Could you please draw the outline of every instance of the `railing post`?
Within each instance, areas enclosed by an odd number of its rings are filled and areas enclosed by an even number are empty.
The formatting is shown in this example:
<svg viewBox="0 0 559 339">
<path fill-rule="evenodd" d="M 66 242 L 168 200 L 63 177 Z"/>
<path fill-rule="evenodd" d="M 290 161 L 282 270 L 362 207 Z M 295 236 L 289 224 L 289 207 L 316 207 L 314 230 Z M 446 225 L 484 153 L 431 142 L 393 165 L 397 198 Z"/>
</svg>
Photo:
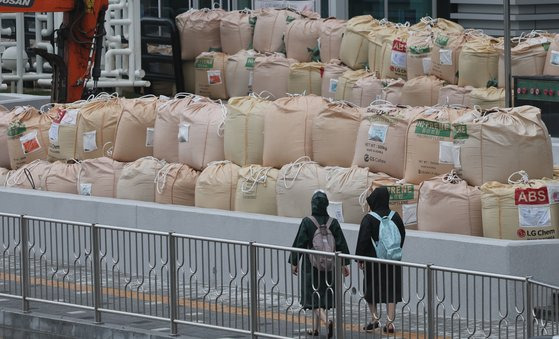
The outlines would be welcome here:
<svg viewBox="0 0 559 339">
<path fill-rule="evenodd" d="M 527 333 L 526 337 L 529 338 L 534 335 L 534 331 L 533 324 L 534 326 L 533 303 L 532 295 L 531 280 L 532 276 L 527 276 L 525 282 L 525 287 L 524 294 L 525 292 L 526 315 L 526 320 L 527 324 L 526 329 Z"/>
<path fill-rule="evenodd" d="M 93 256 L 93 292 L 94 312 L 95 324 L 102 324 L 101 313 L 100 309 L 101 307 L 101 273 L 100 266 L 101 268 L 100 257 L 99 232 L 98 228 L 95 224 L 91 224 L 91 240 L 92 242 L 91 249 Z"/>
<path fill-rule="evenodd" d="M 178 335 L 178 327 L 176 322 L 178 309 L 177 304 L 177 271 L 176 264 L 177 260 L 176 249 L 176 239 L 172 232 L 169 232 L 168 238 L 169 264 L 169 278 L 170 282 L 169 295 L 169 303 L 170 311 L 169 309 L 170 325 L 170 334 L 174 336 Z"/>
<path fill-rule="evenodd" d="M 257 274 L 257 249 L 254 245 L 254 242 L 249 242 L 249 256 L 250 290 L 250 315 L 251 337 L 256 338 L 256 334 L 258 331 L 258 297 Z"/>
<path fill-rule="evenodd" d="M 426 269 L 427 281 L 427 337 L 430 339 L 435 339 L 435 319 L 434 314 L 435 310 L 434 303 L 435 305 L 434 298 L 435 298 L 434 291 L 434 272 L 431 268 L 432 264 L 428 264 Z"/>
<path fill-rule="evenodd" d="M 22 312 L 30 312 L 29 303 L 27 299 L 29 293 L 29 279 L 28 238 L 28 230 L 27 219 L 21 214 L 20 219 L 20 229 L 21 251 L 21 283 L 22 305 Z"/>
<path fill-rule="evenodd" d="M 335 282 L 335 300 L 336 328 L 336 338 L 344 338 L 343 313 L 343 297 L 342 299 L 343 292 L 342 263 L 342 258 L 339 256 L 340 252 L 335 252 L 335 272 L 334 276 Z"/>
</svg>

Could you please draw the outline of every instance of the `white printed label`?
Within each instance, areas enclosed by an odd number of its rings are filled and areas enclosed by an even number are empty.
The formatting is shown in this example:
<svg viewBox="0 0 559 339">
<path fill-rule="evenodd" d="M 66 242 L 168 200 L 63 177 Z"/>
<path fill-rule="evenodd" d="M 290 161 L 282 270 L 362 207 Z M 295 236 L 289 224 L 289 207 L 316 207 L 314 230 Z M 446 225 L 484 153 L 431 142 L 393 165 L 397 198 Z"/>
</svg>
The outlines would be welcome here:
<svg viewBox="0 0 559 339">
<path fill-rule="evenodd" d="M 83 133 L 83 148 L 84 152 L 91 152 L 97 150 L 96 137 L 96 131 L 89 131 L 91 132 L 87 132 Z"/>
<path fill-rule="evenodd" d="M 559 203 L 559 184 L 548 184 L 547 187 L 549 196 L 549 200 L 551 204 L 554 204 Z"/>
<path fill-rule="evenodd" d="M 330 79 L 329 84 L 329 92 L 332 93 L 336 93 L 339 79 Z"/>
<path fill-rule="evenodd" d="M 417 204 L 403 204 L 402 207 L 402 213 L 403 221 L 405 226 L 416 224 L 417 224 Z"/>
<path fill-rule="evenodd" d="M 77 109 L 68 109 L 65 114 L 61 120 L 60 124 L 69 125 L 76 125 L 77 120 L 77 116 L 79 112 L 79 110 Z"/>
<path fill-rule="evenodd" d="M 337 219 L 340 223 L 344 223 L 343 208 L 343 203 L 341 202 L 334 202 L 330 201 L 328 206 L 327 209 L 328 214 L 332 217 Z"/>
<path fill-rule="evenodd" d="M 207 71 L 208 80 L 208 84 L 211 85 L 217 85 L 222 84 L 222 78 L 221 71 L 219 70 L 211 70 Z"/>
<path fill-rule="evenodd" d="M 550 64 L 555 66 L 559 66 L 559 51 L 556 51 L 552 50 L 550 56 Z"/>
<path fill-rule="evenodd" d="M 249 73 L 248 86 L 251 87 L 253 86 L 254 75 L 254 71 L 249 71 Z"/>
<path fill-rule="evenodd" d="M 454 168 L 458 170 L 462 168 L 461 165 L 461 145 L 454 144 L 453 147 L 452 151 L 453 153 L 453 160 Z"/>
<path fill-rule="evenodd" d="M 407 57 L 406 53 L 393 50 L 391 56 L 391 63 L 395 66 L 406 69 L 407 64 Z"/>
<path fill-rule="evenodd" d="M 185 123 L 179 125 L 179 130 L 178 139 L 179 143 L 189 142 L 189 132 L 190 124 Z"/>
<path fill-rule="evenodd" d="M 439 57 L 441 66 L 442 65 L 449 65 L 449 66 L 453 64 L 452 55 L 452 50 L 446 49 L 441 49 L 439 52 Z"/>
<path fill-rule="evenodd" d="M 371 142 L 372 141 L 380 142 L 384 144 L 386 139 L 387 133 L 389 127 L 388 125 L 380 124 L 371 124 L 371 125 L 368 132 L 368 138 Z"/>
<path fill-rule="evenodd" d="M 551 215 L 549 206 L 536 206 L 522 205 L 518 206 L 519 220 L 519 227 L 547 227 L 551 226 Z"/>
<path fill-rule="evenodd" d="M 423 72 L 426 76 L 427 75 L 431 73 L 432 64 L 430 56 L 422 59 Z"/>
<path fill-rule="evenodd" d="M 80 195 L 87 196 L 91 196 L 92 194 L 92 184 L 88 183 L 82 183 L 84 184 L 80 184 Z"/>
<path fill-rule="evenodd" d="M 455 163 L 454 158 L 454 146 L 453 142 L 444 141 L 440 141 L 439 144 L 439 163 L 444 164 L 453 164 Z"/>
<path fill-rule="evenodd" d="M 60 145 L 58 143 L 59 127 L 59 124 L 55 123 L 52 123 L 48 133 L 49 137 L 49 140 L 52 145 L 56 146 Z"/>
<path fill-rule="evenodd" d="M 24 135 L 19 139 L 22 146 L 23 152 L 24 154 L 28 154 L 36 151 L 42 148 L 37 137 L 37 130 L 35 130 Z"/>
<path fill-rule="evenodd" d="M 13 114 L 17 116 L 18 115 L 19 115 L 27 110 L 27 108 L 22 106 L 18 106 L 13 112 Z"/>
<path fill-rule="evenodd" d="M 147 128 L 146 131 L 146 147 L 153 147 L 154 137 L 154 128 Z"/>
</svg>

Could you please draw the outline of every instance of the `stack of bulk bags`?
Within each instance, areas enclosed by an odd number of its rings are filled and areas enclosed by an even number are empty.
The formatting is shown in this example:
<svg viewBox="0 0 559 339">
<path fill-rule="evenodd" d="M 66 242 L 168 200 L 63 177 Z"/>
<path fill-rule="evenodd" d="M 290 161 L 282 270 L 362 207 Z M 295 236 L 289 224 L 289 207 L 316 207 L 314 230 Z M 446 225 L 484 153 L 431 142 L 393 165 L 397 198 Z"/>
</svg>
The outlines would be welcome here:
<svg viewBox="0 0 559 339">
<path fill-rule="evenodd" d="M 454 146 L 453 141 L 455 137 L 452 132 L 452 123 L 464 113 L 464 109 L 457 109 L 449 107 L 434 107 L 425 109 L 422 113 L 415 118 L 408 128 L 406 143 L 406 162 L 404 178 L 406 182 L 417 184 L 436 176 L 450 172 L 454 168 L 455 158 Z"/>
<path fill-rule="evenodd" d="M 472 107 L 470 96 L 470 94 L 474 88 L 470 86 L 460 87 L 456 85 L 446 85 L 441 88 L 439 92 L 438 101 L 438 105 L 459 105 L 467 107 Z"/>
<path fill-rule="evenodd" d="M 366 76 L 370 74 L 367 70 L 349 70 L 342 75 L 338 80 L 336 87 L 335 99 L 337 100 L 350 101 L 352 96 L 352 89 L 356 82 L 361 78 Z"/>
<path fill-rule="evenodd" d="M 39 159 L 46 161 L 49 142 L 48 134 L 52 120 L 56 117 L 51 111 L 43 114 L 33 107 L 26 106 L 24 107 L 16 107 L 11 113 L 12 118 L 7 131 L 7 142 L 10 160 L 10 168 L 15 169 Z"/>
<path fill-rule="evenodd" d="M 373 19 L 373 17 L 369 15 L 360 16 L 354 17 L 347 22 L 346 26 L 346 30 L 343 36 L 340 48 L 340 60 L 349 67 L 353 69 L 361 69 L 365 68 L 368 62 L 368 35 L 374 27 L 379 25 L 378 21 Z"/>
<path fill-rule="evenodd" d="M 223 126 L 227 113 L 225 106 L 221 103 L 207 102 L 201 103 L 192 103 L 181 113 L 178 137 L 179 143 L 179 162 L 187 165 L 196 170 L 202 170 L 209 162 L 224 160 Z"/>
<path fill-rule="evenodd" d="M 339 60 L 334 60 L 333 58 L 332 63 L 324 64 L 324 71 L 322 75 L 322 82 L 321 93 L 323 97 L 327 98 L 334 99 L 336 94 L 339 79 L 345 72 L 349 71 L 349 68 L 345 66 L 340 64 Z"/>
<path fill-rule="evenodd" d="M 77 127 L 76 125 L 81 104 L 74 104 L 65 106 L 61 105 L 55 105 L 51 110 L 56 118 L 53 119 L 49 132 L 49 139 L 48 160 L 50 161 L 75 159 L 76 153 L 76 135 Z"/>
<path fill-rule="evenodd" d="M 156 117 L 154 125 L 153 148 L 153 154 L 155 158 L 172 163 L 178 162 L 178 148 L 179 144 L 177 136 L 178 136 L 181 115 L 191 103 L 209 102 L 209 99 L 189 94 L 180 93 L 170 100 L 159 100 L 156 106 Z"/>
<path fill-rule="evenodd" d="M 322 75 L 324 71 L 324 64 L 317 62 L 310 62 L 308 63 L 297 63 L 290 65 L 288 83 L 288 93 L 293 94 L 299 94 L 308 95 L 312 94 L 320 96 L 322 91 Z"/>
<path fill-rule="evenodd" d="M 423 111 L 421 107 L 408 108 L 398 107 L 390 104 L 370 105 L 364 114 L 357 134 L 356 145 L 353 158 L 352 165 L 367 168 L 374 172 L 380 172 L 385 173 L 393 177 L 400 178 L 404 177 L 405 157 L 405 142 L 407 135 L 409 125 L 416 115 Z"/>
<path fill-rule="evenodd" d="M 396 31 L 393 36 L 393 39 L 385 39 L 383 44 L 381 56 L 374 68 L 379 70 L 379 76 L 384 79 L 407 79 L 407 42 L 409 35 L 409 27 L 405 25 L 396 25 Z"/>
<path fill-rule="evenodd" d="M 156 189 L 155 198 L 155 202 L 159 203 L 189 206 L 194 206 L 195 200 L 195 188 L 199 173 L 195 171 L 186 165 L 175 163 L 173 164 L 167 164 L 162 167 L 157 174 L 155 181 Z"/>
<path fill-rule="evenodd" d="M 320 56 L 318 46 L 318 41 L 322 25 L 321 19 L 301 18 L 292 21 L 288 26 L 284 37 L 287 57 L 295 59 L 302 63 L 314 61 L 320 61 Z"/>
<path fill-rule="evenodd" d="M 387 101 L 395 105 L 400 105 L 401 101 L 402 89 L 406 82 L 401 79 L 396 80 L 385 80 L 385 85 L 383 89 L 382 94 L 381 100 Z"/>
<path fill-rule="evenodd" d="M 244 167 L 239 170 L 238 179 L 236 190 L 234 207 L 236 211 L 265 214 L 270 215 L 277 215 L 276 187 L 279 170 L 269 167 L 262 167 L 258 165 L 252 165 L 248 167 Z"/>
<path fill-rule="evenodd" d="M 453 132 L 454 145 L 452 150 L 455 168 L 460 171 L 460 176 L 471 185 L 479 186 L 489 181 L 507 182 L 508 175 L 511 171 L 526 170 L 533 178 L 553 177 L 553 164 L 552 147 L 547 128 L 541 119 L 540 109 L 530 106 L 522 106 L 511 109 L 500 109 L 493 111 L 485 112 L 482 118 L 476 118 L 477 113 L 469 112 L 461 118 L 454 121 Z"/>
<path fill-rule="evenodd" d="M 240 166 L 247 166 L 253 164 L 262 164 L 264 137 L 264 126 L 265 116 L 273 107 L 273 103 L 254 94 L 247 97 L 240 97 L 232 98 L 228 101 L 227 110 L 228 111 L 224 126 L 224 151 L 225 159 L 231 161 Z"/>
<path fill-rule="evenodd" d="M 46 171 L 41 176 L 41 182 L 40 186 L 42 190 L 63 193 L 78 194 L 78 187 L 77 182 L 80 165 L 75 163 L 70 164 L 60 161 L 56 161 L 50 165 Z"/>
<path fill-rule="evenodd" d="M 369 190 L 365 191 L 363 195 L 360 198 L 362 206 L 366 207 L 367 203 L 366 198 L 373 190 L 379 187 L 385 187 L 389 190 L 390 201 L 389 205 L 390 209 L 397 212 L 402 218 L 404 225 L 407 229 L 417 229 L 417 205 L 419 190 L 419 185 L 410 184 L 404 181 L 379 173 L 379 176 L 374 179 L 373 184 Z"/>
<path fill-rule="evenodd" d="M 276 188 L 277 212 L 279 216 L 300 218 L 311 215 L 311 200 L 312 196 L 317 190 L 326 188 L 326 172 L 324 168 L 320 166 L 315 162 L 311 161 L 309 157 L 303 157 L 293 162 L 282 167 L 279 173 Z"/>
<path fill-rule="evenodd" d="M 221 18 L 227 13 L 220 9 L 215 9 L 211 10 L 207 9 L 198 10 L 192 9 L 176 17 L 176 22 L 180 37 L 181 43 L 181 50 L 182 60 L 193 60 L 199 55 L 204 52 L 221 50 L 220 25 Z"/>
<path fill-rule="evenodd" d="M 240 167 L 228 161 L 217 161 L 209 164 L 200 175 L 196 183 L 195 190 L 195 207 L 212 208 L 232 211 L 235 210 L 235 197 L 236 189 Z"/>
<path fill-rule="evenodd" d="M 359 199 L 359 195 L 370 187 L 376 175 L 372 173 L 366 168 L 361 168 L 354 166 L 349 168 L 335 167 L 325 167 L 327 181 L 325 188 L 329 201 L 328 209 L 329 215 L 336 218 L 340 222 L 360 224 L 365 212 L 360 203 Z"/>
<path fill-rule="evenodd" d="M 434 75 L 450 84 L 457 85 L 459 76 L 458 71 L 460 53 L 464 42 L 470 33 L 462 33 L 440 32 L 435 35 L 434 43 L 431 55 L 431 75 Z"/>
<path fill-rule="evenodd" d="M 357 132 L 359 128 L 362 113 L 362 109 L 351 104 L 337 101 L 327 104 L 326 108 L 319 113 L 313 120 L 312 127 L 312 159 L 324 166 L 333 166 L 350 167 L 352 162 Z"/>
<path fill-rule="evenodd" d="M 376 77 L 375 74 L 369 74 L 356 81 L 354 85 L 351 90 L 351 97 L 350 102 L 361 107 L 365 107 L 369 106 L 372 102 L 382 97 L 382 93 L 384 86 L 384 82 Z"/>
<path fill-rule="evenodd" d="M 443 87 L 444 81 L 434 76 L 421 76 L 407 81 L 402 88 L 400 104 L 404 105 L 421 106 L 432 106 L 438 103 L 440 89 Z"/>
<path fill-rule="evenodd" d="M 116 198 L 117 196 L 116 190 L 118 181 L 121 175 L 124 164 L 106 157 L 102 157 L 100 158 L 83 160 L 79 165 L 77 184 L 78 194 L 85 196 L 90 196 Z"/>
<path fill-rule="evenodd" d="M 255 59 L 261 55 L 252 50 L 240 50 L 237 54 L 229 56 L 227 59 L 225 78 L 227 79 L 226 83 L 227 95 L 231 97 L 245 96 L 251 93 L 253 88 Z"/>
<path fill-rule="evenodd" d="M 551 42 L 551 38 L 549 34 L 534 31 L 530 33 L 521 35 L 520 37 L 512 39 L 511 58 L 511 76 L 534 76 L 543 75 L 546 57 Z M 498 75 L 498 87 L 505 87 L 505 73 L 504 50 L 504 40 L 500 38 L 500 42 L 496 47 L 499 52 Z"/>
<path fill-rule="evenodd" d="M 544 66 L 543 75 L 559 76 L 559 34 L 557 34 L 551 39 L 551 43 L 548 49 Z"/>
<path fill-rule="evenodd" d="M 368 68 L 376 74 L 380 75 L 382 64 L 383 47 L 385 42 L 393 40 L 398 30 L 394 24 L 383 19 L 379 23 L 379 25 L 374 27 L 368 35 Z"/>
<path fill-rule="evenodd" d="M 119 118 L 116 128 L 114 146 L 112 158 L 118 161 L 125 162 L 131 162 L 144 157 L 153 155 L 154 132 L 154 128 L 156 116 L 156 106 L 158 102 L 157 98 L 153 96 L 147 96 L 136 99 L 121 99 L 122 113 Z"/>
<path fill-rule="evenodd" d="M 6 187 L 12 187 L 30 189 L 41 189 L 41 183 L 42 177 L 48 170 L 52 163 L 44 160 L 36 160 L 32 162 L 24 165 L 17 170 L 13 170 L 9 172 L 6 178 Z"/>
<path fill-rule="evenodd" d="M 205 52 L 196 57 L 195 70 L 195 93 L 198 95 L 205 96 L 214 99 L 228 99 L 228 96 L 226 88 L 226 67 L 227 55 L 219 52 Z"/>
<path fill-rule="evenodd" d="M 298 62 L 295 60 L 286 58 L 281 52 L 263 57 L 257 57 L 255 61 L 253 85 L 253 91 L 256 93 L 260 93 L 266 91 L 273 95 L 274 98 L 281 98 L 285 96 L 288 91 L 288 87 L 289 69 L 291 65 Z"/>
<path fill-rule="evenodd" d="M 131 163 L 126 164 L 123 168 L 117 184 L 116 197 L 120 199 L 126 199 L 150 202 L 155 202 L 155 181 L 157 174 L 166 163 L 152 157 L 143 157 Z"/>
<path fill-rule="evenodd" d="M 322 62 L 329 63 L 333 60 L 336 60 L 340 58 L 340 49 L 344 33 L 346 29 L 346 21 L 333 18 L 328 18 L 323 21 L 319 35 L 319 42 L 320 58 Z"/>
<path fill-rule="evenodd" d="M 451 173 L 425 181 L 420 185 L 417 209 L 418 230 L 425 231 L 449 233 L 476 236 L 483 236 L 481 212 L 481 192 L 479 188 L 470 186 L 453 171 Z"/>
<path fill-rule="evenodd" d="M 476 88 L 471 91 L 469 95 L 469 98 L 471 106 L 478 106 L 483 109 L 488 109 L 496 107 L 505 107 L 505 89 L 493 87 L 487 88 Z"/>
<path fill-rule="evenodd" d="M 458 86 L 472 86 L 476 88 L 484 88 L 493 85 L 497 85 L 498 77 L 498 69 L 499 53 L 495 46 L 495 39 L 485 35 L 474 36 L 464 43 L 460 53 L 458 70 L 459 74 Z"/>
<path fill-rule="evenodd" d="M 6 186 L 6 182 L 8 175 L 8 173 L 11 171 L 5 168 L 0 168 L 0 187 L 2 187 Z"/>
<path fill-rule="evenodd" d="M 220 39 L 222 47 L 222 50 L 225 54 L 232 55 L 242 50 L 247 50 L 252 48 L 252 43 L 254 27 L 254 22 L 256 19 L 252 12 L 252 11 L 246 9 L 241 11 L 233 11 L 227 12 L 221 17 L 220 24 Z"/>
<path fill-rule="evenodd" d="M 76 151 L 76 157 L 78 160 L 91 159 L 103 157 L 114 144 L 117 125 L 123 110 L 121 99 L 108 96 L 103 96 L 81 106 L 77 122 Z"/>
<path fill-rule="evenodd" d="M 278 10 L 270 8 L 265 8 L 258 14 L 256 24 L 254 30 L 253 45 L 254 49 L 261 53 L 280 52 L 284 49 L 284 44 L 283 40 L 288 24 L 294 20 L 301 17 L 299 13 L 289 9 Z"/>
<path fill-rule="evenodd" d="M 263 166 L 270 167 L 280 168 L 284 165 L 290 163 L 303 156 L 311 156 L 313 149 L 312 127 L 314 118 L 326 109 L 328 102 L 326 99 L 316 96 L 292 96 L 275 100 L 273 108 L 265 115 L 263 160 Z"/>
<path fill-rule="evenodd" d="M 483 235 L 487 237 L 500 239 L 519 240 L 558 239 L 559 223 L 559 206 L 556 193 L 559 182 L 554 180 L 530 180 L 526 171 L 521 171 L 510 176 L 507 184 L 496 182 L 488 182 L 481 187 L 482 195 L 481 199 L 482 207 Z M 516 178 L 518 173 L 521 180 L 511 180 Z"/>
</svg>

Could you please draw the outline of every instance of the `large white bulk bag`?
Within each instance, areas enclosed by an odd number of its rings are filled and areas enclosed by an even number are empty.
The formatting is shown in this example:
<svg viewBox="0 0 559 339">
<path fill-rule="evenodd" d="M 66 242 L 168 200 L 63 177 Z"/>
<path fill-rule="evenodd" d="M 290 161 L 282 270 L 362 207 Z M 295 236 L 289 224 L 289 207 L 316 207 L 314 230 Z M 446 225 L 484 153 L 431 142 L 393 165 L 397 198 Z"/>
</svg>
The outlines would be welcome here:
<svg viewBox="0 0 559 339">
<path fill-rule="evenodd" d="M 469 95 L 472 91 L 474 87 L 468 86 L 464 87 L 460 87 L 456 85 L 447 85 L 440 88 L 439 93 L 438 101 L 438 105 L 459 105 L 467 107 L 472 107 L 471 100 Z"/>
<path fill-rule="evenodd" d="M 350 102 L 361 107 L 367 107 L 374 101 L 381 98 L 385 82 L 381 79 L 379 79 L 373 74 L 369 74 L 361 78 L 356 81 L 351 90 L 351 97 Z"/>
<path fill-rule="evenodd" d="M 47 161 L 43 160 L 36 160 L 28 164 L 26 164 L 15 170 L 10 171 L 7 175 L 6 179 L 5 186 L 10 187 L 22 188 L 31 189 L 35 189 L 40 190 L 42 177 L 51 165 L 51 163 Z"/>
<path fill-rule="evenodd" d="M 90 159 L 85 160 L 79 163 L 77 186 L 78 194 L 86 196 L 92 196 L 113 198 L 117 197 L 116 191 L 118 182 L 123 168 L 125 164 L 106 157 L 100 157 L 102 158 Z"/>
<path fill-rule="evenodd" d="M 49 191 L 63 193 L 78 194 L 77 186 L 77 182 L 80 165 L 75 163 L 71 164 L 59 161 L 56 161 L 49 166 L 47 170 L 41 175 L 41 189 L 45 191 Z"/>
<path fill-rule="evenodd" d="M 482 226 L 481 209 L 481 192 L 479 188 L 470 186 L 453 171 L 451 173 L 425 181 L 420 185 L 417 210 L 418 230 L 425 231 L 450 233 L 477 236 L 483 236 Z"/>
<path fill-rule="evenodd" d="M 76 125 L 80 109 L 81 103 L 75 103 L 71 105 L 56 105 L 50 110 L 54 112 L 55 116 L 52 122 L 49 131 L 49 137 L 48 160 L 50 161 L 75 159 L 76 155 L 76 133 L 77 127 Z"/>
<path fill-rule="evenodd" d="M 472 107 L 478 106 L 482 109 L 489 109 L 497 107 L 505 107 L 505 89 L 501 88 L 491 87 L 486 88 L 474 88 L 469 94 L 469 100 Z"/>
<path fill-rule="evenodd" d="M 367 205 L 366 198 L 374 189 L 381 187 L 385 187 L 388 189 L 390 198 L 389 207 L 392 210 L 397 212 L 401 217 L 405 227 L 408 229 L 417 230 L 417 205 L 419 190 L 419 185 L 410 184 L 400 179 L 390 177 L 385 174 L 380 173 L 374 179 L 372 186 L 360 196 L 360 200 L 366 211 L 368 207 Z"/>
<path fill-rule="evenodd" d="M 381 100 L 387 101 L 394 105 L 400 105 L 401 103 L 402 90 L 404 85 L 406 82 L 401 79 L 396 80 L 385 80 L 385 85 L 383 89 L 382 94 Z"/>
<path fill-rule="evenodd" d="M 312 94 L 321 96 L 322 80 L 322 75 L 324 71 L 324 64 L 317 62 L 310 62 L 306 63 L 297 63 L 290 65 L 288 84 L 288 94 L 297 94 L 308 95 Z"/>
<path fill-rule="evenodd" d="M 275 98 L 281 98 L 286 96 L 288 91 L 288 87 L 289 69 L 291 65 L 298 62 L 294 59 L 288 59 L 282 54 L 278 53 L 269 56 L 261 57 L 257 57 L 255 61 L 254 71 L 253 90 L 255 93 L 268 92 Z"/>
<path fill-rule="evenodd" d="M 246 10 L 226 12 L 221 18 L 220 23 L 220 39 L 223 52 L 230 55 L 235 54 L 242 50 L 247 50 L 252 48 L 252 42 L 254 30 L 254 26 L 253 24 L 256 18 L 252 11 L 244 9 Z"/>
<path fill-rule="evenodd" d="M 316 190 L 325 189 L 326 183 L 326 170 L 315 162 L 311 161 L 309 157 L 303 157 L 293 162 L 282 167 L 279 173 L 276 187 L 277 211 L 279 216 L 300 218 L 311 215 L 311 199 Z"/>
<path fill-rule="evenodd" d="M 195 192 L 195 207 L 212 208 L 233 211 L 235 208 L 235 195 L 238 178 L 238 174 L 240 167 L 228 161 L 217 161 L 209 164 L 200 175 L 196 183 Z"/>
<path fill-rule="evenodd" d="M 359 70 L 349 70 L 342 75 L 342 76 L 338 78 L 338 82 L 336 84 L 336 88 L 335 99 L 339 101 L 341 100 L 346 101 L 350 101 L 352 98 L 352 89 L 356 82 L 360 79 L 371 74 L 366 70 L 361 69 Z"/>
<path fill-rule="evenodd" d="M 195 68 L 195 93 L 198 95 L 205 96 L 214 99 L 228 99 L 227 89 L 226 68 L 227 55 L 220 52 L 205 52 L 196 57 Z"/>
<path fill-rule="evenodd" d="M 334 99 L 336 94 L 338 82 L 340 77 L 347 71 L 349 71 L 349 68 L 343 65 L 337 60 L 333 60 L 333 63 L 324 64 L 324 71 L 322 76 L 322 80 L 321 95 L 326 98 Z"/>
<path fill-rule="evenodd" d="M 295 59 L 302 63 L 314 61 L 319 61 L 320 57 L 318 45 L 318 41 L 322 25 L 321 19 L 302 18 L 293 20 L 287 27 L 284 39 L 285 43 L 287 57 Z"/>
<path fill-rule="evenodd" d="M 176 18 L 176 22 L 180 37 L 181 43 L 181 50 L 182 60 L 193 60 L 199 55 L 204 52 L 221 50 L 220 22 L 222 17 L 227 13 L 220 9 L 202 9 L 200 10 L 192 9 L 184 13 L 180 14 Z"/>
<path fill-rule="evenodd" d="M 397 30 L 394 35 L 384 40 L 381 57 L 376 63 L 375 69 L 379 69 L 378 76 L 384 79 L 407 79 L 407 41 L 409 37 L 409 27 L 402 25 L 396 25 Z"/>
<path fill-rule="evenodd" d="M 5 110 L 5 107 L 0 105 L 0 167 L 9 168 L 11 167 L 7 141 L 7 131 L 10 123 L 13 117 L 13 113 L 11 111 Z"/>
<path fill-rule="evenodd" d="M 407 81 L 402 88 L 400 104 L 404 105 L 419 106 L 433 106 L 437 104 L 440 90 L 443 87 L 444 81 L 439 79 L 434 76 L 420 76 Z"/>
<path fill-rule="evenodd" d="M 156 187 L 155 198 L 155 202 L 159 203 L 189 206 L 194 206 L 195 202 L 195 187 L 199 174 L 200 173 L 183 164 L 174 163 L 164 165 L 157 174 L 155 181 Z"/>
<path fill-rule="evenodd" d="M 363 15 L 361 16 L 353 17 L 346 23 L 346 30 L 342 39 L 340 50 L 340 60 L 349 67 L 353 69 L 361 69 L 365 68 L 368 62 L 368 41 L 367 36 L 375 26 L 378 26 L 378 21 L 374 20 L 372 16 L 368 15 Z"/>
<path fill-rule="evenodd" d="M 288 24 L 294 20 L 301 18 L 300 14 L 292 10 L 288 9 L 277 10 L 272 8 L 265 8 L 258 14 L 254 30 L 253 43 L 254 49 L 261 53 L 278 52 L 282 51 L 285 48 L 283 40 Z"/>
<path fill-rule="evenodd" d="M 469 35 L 468 33 L 460 33 L 440 32 L 435 35 L 434 43 L 431 54 L 431 75 L 437 76 L 439 78 L 446 81 L 450 84 L 457 85 L 459 76 L 458 70 L 460 53 L 463 45 Z"/>
<path fill-rule="evenodd" d="M 398 29 L 393 23 L 382 20 L 379 25 L 374 27 L 367 37 L 368 39 L 368 68 L 377 75 L 380 75 L 381 70 L 382 66 L 383 50 L 384 43 L 393 40 L 397 33 Z"/>
<path fill-rule="evenodd" d="M 151 202 L 155 202 L 155 180 L 158 172 L 166 163 L 152 157 L 144 157 L 125 165 L 122 170 L 117 185 L 117 198 Z"/>
<path fill-rule="evenodd" d="M 262 167 L 258 165 L 251 165 L 247 167 L 240 168 L 238 179 L 235 198 L 235 211 L 265 214 L 272 215 L 277 215 L 276 187 L 279 170 L 269 167 Z"/>
<path fill-rule="evenodd" d="M 433 44 L 433 31 L 428 29 L 427 30 L 417 31 L 410 31 L 410 35 L 407 41 L 407 80 L 414 79 L 414 78 L 431 74 L 431 51 Z"/>
<path fill-rule="evenodd" d="M 346 27 L 346 21 L 333 18 L 328 18 L 323 21 L 319 36 L 319 40 L 320 58 L 323 63 L 330 63 L 334 59 L 340 59 L 340 50 L 343 37 Z"/>
<path fill-rule="evenodd" d="M 476 36 L 467 41 L 463 44 L 459 59 L 459 65 L 458 69 L 459 75 L 458 86 L 472 86 L 476 88 L 482 88 L 493 85 L 497 85 L 498 77 L 498 69 L 499 53 L 495 46 L 495 39 L 488 36 Z"/>
<path fill-rule="evenodd" d="M 237 54 L 229 56 L 227 59 L 226 69 L 225 73 L 227 94 L 231 97 L 246 96 L 252 92 L 254 79 L 254 69 L 256 57 L 261 56 L 261 55 L 252 50 L 240 50 Z"/>
<path fill-rule="evenodd" d="M 559 34 L 555 34 L 555 36 L 551 39 L 551 43 L 548 49 L 544 66 L 543 75 L 559 76 Z"/>
<path fill-rule="evenodd" d="M 178 138 L 179 140 L 179 162 L 187 165 L 196 170 L 202 170 L 208 163 L 225 159 L 224 153 L 223 134 L 223 125 L 228 111 L 222 103 L 206 102 L 191 104 L 181 114 Z"/>
</svg>

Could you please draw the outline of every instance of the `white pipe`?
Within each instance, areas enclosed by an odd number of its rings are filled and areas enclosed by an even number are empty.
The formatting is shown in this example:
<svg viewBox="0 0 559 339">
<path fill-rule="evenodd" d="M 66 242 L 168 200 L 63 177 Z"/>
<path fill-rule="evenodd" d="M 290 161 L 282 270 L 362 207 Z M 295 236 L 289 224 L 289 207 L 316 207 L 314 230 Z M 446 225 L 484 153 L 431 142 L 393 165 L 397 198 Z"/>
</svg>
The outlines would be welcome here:
<svg viewBox="0 0 559 339">
<path fill-rule="evenodd" d="M 41 74 L 32 73 L 28 73 L 21 76 L 22 81 L 33 81 L 41 79 L 51 79 L 53 75 L 45 73 Z M 17 75 L 13 74 L 5 74 L 4 76 L 3 74 L 3 79 L 7 81 L 17 81 L 21 78 Z"/>
<path fill-rule="evenodd" d="M 24 66 L 25 68 L 24 61 L 25 39 L 24 17 L 24 13 L 18 13 L 16 16 L 16 36 L 17 50 L 18 54 L 16 62 L 17 68 L 16 73 L 19 79 L 17 81 L 17 93 L 22 94 L 23 92 L 23 82 Z"/>
</svg>

